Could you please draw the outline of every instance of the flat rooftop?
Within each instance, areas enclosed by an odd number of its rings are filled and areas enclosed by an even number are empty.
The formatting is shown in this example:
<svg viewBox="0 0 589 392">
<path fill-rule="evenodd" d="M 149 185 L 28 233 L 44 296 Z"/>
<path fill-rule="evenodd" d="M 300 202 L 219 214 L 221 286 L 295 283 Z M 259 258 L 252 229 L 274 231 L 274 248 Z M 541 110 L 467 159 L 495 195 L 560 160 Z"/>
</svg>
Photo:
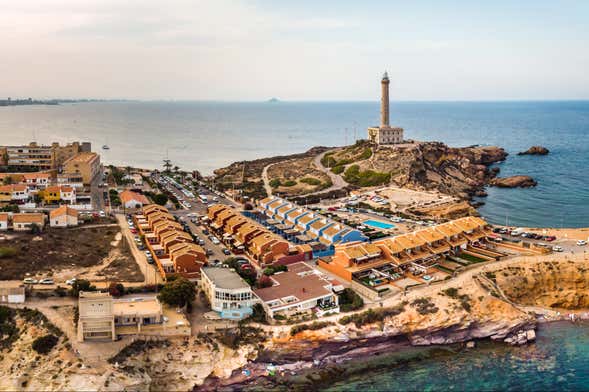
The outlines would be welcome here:
<svg viewBox="0 0 589 392">
<path fill-rule="evenodd" d="M 67 162 L 81 163 L 85 163 L 90 162 L 95 159 L 98 158 L 98 154 L 93 152 L 82 152 L 70 158 Z"/>
<path fill-rule="evenodd" d="M 205 267 L 200 270 L 214 283 L 216 287 L 224 289 L 248 289 L 250 288 L 249 284 L 242 279 L 234 270 L 228 268 L 214 267 Z"/>
<path fill-rule="evenodd" d="M 142 298 L 120 299 L 113 301 L 113 313 L 118 316 L 119 315 L 135 314 L 139 313 L 144 314 L 156 314 L 161 312 L 161 306 L 158 300 L 154 297 L 152 298 Z"/>
</svg>

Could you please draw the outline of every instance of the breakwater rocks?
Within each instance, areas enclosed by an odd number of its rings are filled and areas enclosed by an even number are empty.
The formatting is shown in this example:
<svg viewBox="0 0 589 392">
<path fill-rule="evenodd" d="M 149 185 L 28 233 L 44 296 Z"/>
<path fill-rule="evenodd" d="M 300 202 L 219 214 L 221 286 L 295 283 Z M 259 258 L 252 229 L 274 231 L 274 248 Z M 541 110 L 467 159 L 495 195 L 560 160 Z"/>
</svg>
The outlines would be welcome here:
<svg viewBox="0 0 589 392">
<path fill-rule="evenodd" d="M 537 183 L 532 177 L 523 175 L 518 175 L 514 176 L 501 178 L 499 177 L 493 179 L 489 181 L 489 185 L 504 188 L 522 188 L 533 187 L 537 185 Z"/>
<path fill-rule="evenodd" d="M 528 150 L 521 152 L 520 152 L 516 155 L 546 155 L 550 152 L 549 151 L 548 149 L 542 146 L 533 146 L 528 149 Z"/>
</svg>

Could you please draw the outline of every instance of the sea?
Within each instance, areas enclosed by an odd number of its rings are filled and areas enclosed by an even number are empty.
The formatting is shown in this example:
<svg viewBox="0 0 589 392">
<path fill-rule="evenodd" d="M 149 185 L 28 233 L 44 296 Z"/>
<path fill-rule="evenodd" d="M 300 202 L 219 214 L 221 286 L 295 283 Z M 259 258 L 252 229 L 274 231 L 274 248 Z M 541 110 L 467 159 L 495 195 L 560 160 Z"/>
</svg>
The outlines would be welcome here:
<svg viewBox="0 0 589 392">
<path fill-rule="evenodd" d="M 163 160 L 167 158 L 184 170 L 199 170 L 206 174 L 235 161 L 302 152 L 313 146 L 342 146 L 365 137 L 367 127 L 378 123 L 379 102 L 92 102 L 46 106 L 0 107 L 0 145 L 26 143 L 35 140 L 41 143 L 79 141 L 90 141 L 106 163 L 161 169 Z M 589 163 L 589 101 L 559 101 L 503 102 L 392 102 L 391 107 L 391 123 L 404 127 L 406 139 L 440 141 L 452 146 L 495 145 L 503 147 L 510 154 L 505 162 L 498 164 L 502 176 L 520 174 L 533 176 L 538 182 L 538 187 L 527 189 L 490 189 L 479 212 L 491 222 L 516 226 L 553 227 L 589 227 L 589 189 L 586 170 Z M 429 390 L 433 391 L 510 390 L 589 390 L 589 329 L 586 324 L 557 323 L 540 326 L 536 343 L 523 347 L 514 347 L 482 341 L 474 350 L 456 350 L 451 347 L 415 349 L 384 358 L 381 365 L 341 379 L 324 387 L 334 391 Z M 543 145 L 551 151 L 548 156 L 518 156 L 517 152 L 526 150 L 533 145 Z M 110 150 L 101 150 L 102 145 L 110 145 Z"/>
<path fill-rule="evenodd" d="M 75 140 L 90 141 L 106 163 L 160 169 L 166 157 L 183 170 L 199 170 L 205 174 L 236 161 L 301 152 L 313 146 L 342 146 L 366 137 L 366 128 L 379 122 L 379 102 L 142 102 L 126 101 L 121 102 L 90 102 L 47 106 L 43 105 L 0 107 L 0 144 L 28 143 L 33 140 L 43 143 L 55 141 L 63 143 Z M 586 169 L 589 162 L 589 101 L 502 101 L 498 102 L 391 102 L 391 124 L 404 127 L 406 138 L 427 141 L 440 141 L 452 146 L 495 145 L 503 147 L 510 154 L 505 162 L 498 164 L 502 176 L 520 174 L 533 176 L 538 182 L 538 187 L 527 189 L 507 189 L 489 188 L 480 213 L 491 222 L 525 227 L 589 227 L 589 189 Z M 548 156 L 517 156 L 518 152 L 526 150 L 533 145 L 543 145 L 551 151 Z M 108 145 L 110 150 L 101 150 L 102 145 Z"/>
<path fill-rule="evenodd" d="M 326 391 L 350 392 L 363 391 L 584 391 L 589 390 L 589 323 L 556 322 L 539 325 L 536 342 L 528 345 L 517 347 L 486 341 L 478 342 L 475 349 L 456 348 L 451 346 L 440 347 L 416 348 L 393 353 L 378 359 L 370 358 L 368 364 L 351 364 L 340 379 L 322 387 Z"/>
</svg>

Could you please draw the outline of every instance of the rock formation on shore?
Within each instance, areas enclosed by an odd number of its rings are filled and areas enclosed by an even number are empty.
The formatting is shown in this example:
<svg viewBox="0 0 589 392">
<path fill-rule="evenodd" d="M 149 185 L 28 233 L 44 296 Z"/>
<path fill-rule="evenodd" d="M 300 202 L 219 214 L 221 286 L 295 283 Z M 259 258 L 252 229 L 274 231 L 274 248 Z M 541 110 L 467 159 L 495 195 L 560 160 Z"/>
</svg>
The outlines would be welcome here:
<svg viewBox="0 0 589 392">
<path fill-rule="evenodd" d="M 489 185 L 498 187 L 503 188 L 515 188 L 519 187 L 522 188 L 533 187 L 537 185 L 537 183 L 532 177 L 528 176 L 520 175 L 514 176 L 501 178 L 497 177 L 492 179 L 489 183 Z"/>
<path fill-rule="evenodd" d="M 548 149 L 542 146 L 533 146 L 528 149 L 528 150 L 521 152 L 520 152 L 516 155 L 546 155 L 550 152 L 549 151 Z"/>
</svg>

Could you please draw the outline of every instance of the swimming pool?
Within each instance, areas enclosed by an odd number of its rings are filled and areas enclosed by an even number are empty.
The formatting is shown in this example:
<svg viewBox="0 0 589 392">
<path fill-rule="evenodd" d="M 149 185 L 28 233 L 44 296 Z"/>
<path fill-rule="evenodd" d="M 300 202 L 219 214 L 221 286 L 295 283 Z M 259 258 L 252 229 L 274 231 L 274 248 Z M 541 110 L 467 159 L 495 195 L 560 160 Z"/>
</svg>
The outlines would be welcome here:
<svg viewBox="0 0 589 392">
<path fill-rule="evenodd" d="M 395 225 L 393 224 L 383 222 L 374 220 L 367 220 L 362 223 L 365 225 L 375 227 L 381 229 L 390 229 L 395 227 Z"/>
</svg>

